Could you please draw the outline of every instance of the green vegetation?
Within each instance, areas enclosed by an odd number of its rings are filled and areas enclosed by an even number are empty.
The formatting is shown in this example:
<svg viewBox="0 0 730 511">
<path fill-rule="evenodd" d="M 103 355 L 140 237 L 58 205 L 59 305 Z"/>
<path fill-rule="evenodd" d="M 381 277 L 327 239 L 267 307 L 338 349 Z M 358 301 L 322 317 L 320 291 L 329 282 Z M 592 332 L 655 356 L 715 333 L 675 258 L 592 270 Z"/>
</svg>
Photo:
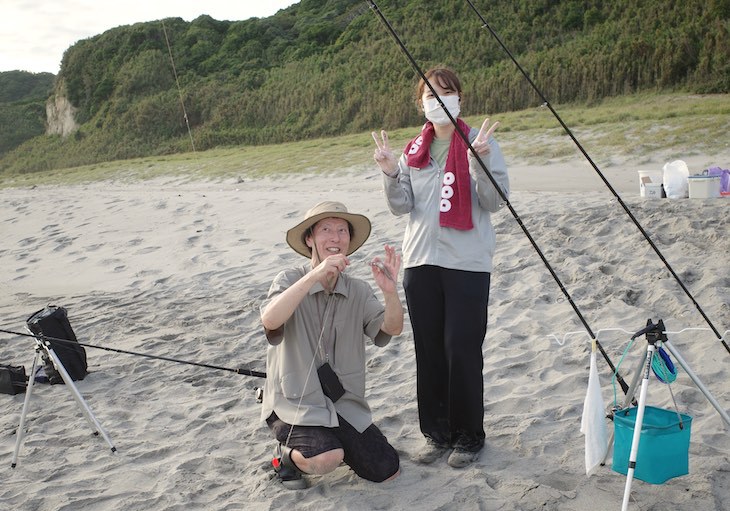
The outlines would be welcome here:
<svg viewBox="0 0 730 511">
<path fill-rule="evenodd" d="M 21 71 L 0 72 L 0 156 L 24 142 L 34 137 L 43 136 L 45 129 L 45 101 L 51 92 L 53 85 L 54 75 L 50 73 L 41 73 L 37 74 Z"/>
<path fill-rule="evenodd" d="M 355 139 L 375 128 L 392 130 L 417 125 L 422 121 L 411 96 L 417 75 L 381 21 L 363 0 L 303 0 L 272 17 L 239 21 L 218 21 L 204 15 L 189 23 L 177 18 L 119 27 L 75 44 L 65 53 L 58 80 L 75 109 L 79 129 L 72 137 L 19 135 L 0 151 L 0 175 L 10 176 L 73 167 L 99 168 L 99 162 L 177 154 L 192 150 L 191 137 L 198 151 L 229 147 L 244 152 L 251 146 L 267 146 L 302 140 L 324 140 L 328 137 L 350 135 Z M 552 104 L 601 105 L 604 99 L 639 94 L 728 94 L 730 87 L 730 0 L 641 1 L 553 0 L 498 0 L 485 7 L 475 4 L 507 48 Z M 423 70 L 443 62 L 461 74 L 465 88 L 463 111 L 466 116 L 500 115 L 507 131 L 533 130 L 530 117 L 543 102 L 468 4 L 451 0 L 382 0 L 377 4 Z M 599 126 L 608 120 L 576 119 L 580 124 Z M 629 120 L 637 115 L 631 108 L 623 113 Z M 672 103 L 658 105 L 671 113 Z M 24 119 L 40 112 L 23 112 Z"/>
<path fill-rule="evenodd" d="M 372 157 L 374 145 L 369 132 L 269 145 L 220 148 L 203 151 L 98 163 L 71 168 L 20 174 L 0 174 L 0 187 L 15 187 L 41 185 L 77 184 L 102 180 L 119 181 L 135 181 L 168 176 L 180 179 L 220 181 L 225 180 L 244 180 L 269 176 L 303 173 L 376 172 Z M 589 107 L 578 104 L 568 104 L 556 107 L 557 112 L 592 158 L 602 169 L 610 165 L 611 159 L 618 153 L 639 162 L 648 153 L 690 148 L 695 153 L 717 154 L 728 150 L 730 123 L 730 95 L 640 94 L 607 99 Z M 549 161 L 582 161 L 583 157 L 547 108 L 537 107 L 526 110 L 499 114 L 493 117 L 502 123 L 497 135 L 509 163 L 524 162 L 536 165 Z M 393 147 L 400 148 L 420 129 L 418 125 L 389 131 Z M 473 116 L 464 120 L 477 127 L 484 118 Z"/>
</svg>

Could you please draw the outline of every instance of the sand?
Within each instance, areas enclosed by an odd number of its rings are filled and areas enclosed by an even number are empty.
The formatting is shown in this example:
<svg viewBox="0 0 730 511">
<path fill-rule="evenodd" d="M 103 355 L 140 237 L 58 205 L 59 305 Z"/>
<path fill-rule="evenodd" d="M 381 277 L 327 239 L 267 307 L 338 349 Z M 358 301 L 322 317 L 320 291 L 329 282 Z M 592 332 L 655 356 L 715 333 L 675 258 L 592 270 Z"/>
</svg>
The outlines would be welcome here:
<svg viewBox="0 0 730 511">
<path fill-rule="evenodd" d="M 728 339 L 730 300 L 728 215 L 730 199 L 641 199 L 635 166 L 619 162 L 606 171 L 618 194 L 694 298 L 689 298 L 615 198 L 585 163 L 570 161 L 539 166 L 513 165 L 512 207 L 556 273 L 582 317 L 582 321 L 508 209 L 495 216 L 498 244 L 491 290 L 488 333 L 484 345 L 485 448 L 476 464 L 458 471 L 441 460 L 426 467 L 410 460 L 423 441 L 417 422 L 414 352 L 410 325 L 384 349 L 368 348 L 368 396 L 376 423 L 401 454 L 401 476 L 379 485 L 359 479 L 345 465 L 325 476 L 308 476 L 309 490 L 287 491 L 273 477 L 270 462 L 274 441 L 260 418 L 254 390 L 263 380 L 231 372 L 88 348 L 90 374 L 76 387 L 117 448 L 116 454 L 92 431 L 66 386 L 37 385 L 33 391 L 17 467 L 10 469 L 24 395 L 0 395 L 0 510 L 240 510 L 247 509 L 371 510 L 526 510 L 595 511 L 620 509 L 627 477 L 606 466 L 586 477 L 580 421 L 588 378 L 590 343 L 584 320 L 616 365 L 632 335 L 650 320 L 663 319 L 673 344 L 706 388 L 704 392 L 681 370 L 671 386 L 679 411 L 692 416 L 688 474 L 659 485 L 633 480 L 631 509 L 712 511 L 730 508 L 730 428 L 705 396 L 710 393 L 726 411 L 730 408 L 730 355 L 710 325 Z M 367 262 L 387 243 L 400 245 L 406 221 L 387 212 L 376 169 L 364 166 L 336 174 L 186 183 L 178 178 L 0 190 L 0 328 L 23 332 L 26 318 L 49 303 L 65 307 L 78 338 L 85 343 L 218 366 L 265 371 L 265 345 L 258 309 L 276 272 L 303 261 L 284 242 L 284 233 L 319 199 L 337 199 L 373 220 L 373 232 L 367 244 L 352 257 L 351 273 L 370 280 Z M 1 363 L 30 366 L 34 356 L 33 339 L 1 334 Z M 628 351 L 619 370 L 630 383 L 645 354 L 646 342 L 641 336 Z M 651 406 L 674 408 L 668 387 L 652 377 L 646 400 Z M 611 371 L 599 355 L 601 386 L 606 408 L 615 402 Z M 617 387 L 616 401 L 623 404 L 623 393 Z"/>
</svg>

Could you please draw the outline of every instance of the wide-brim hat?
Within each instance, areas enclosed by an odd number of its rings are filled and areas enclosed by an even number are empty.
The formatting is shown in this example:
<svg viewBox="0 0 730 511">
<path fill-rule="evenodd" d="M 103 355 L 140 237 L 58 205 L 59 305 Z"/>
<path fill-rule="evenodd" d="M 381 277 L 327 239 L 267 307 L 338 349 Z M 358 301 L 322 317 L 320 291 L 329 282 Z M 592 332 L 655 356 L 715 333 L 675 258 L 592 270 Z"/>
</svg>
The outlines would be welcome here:
<svg viewBox="0 0 730 511">
<path fill-rule="evenodd" d="M 307 258 L 311 258 L 311 249 L 306 245 L 305 236 L 311 227 L 324 218 L 338 218 L 346 220 L 353 227 L 347 255 L 352 254 L 364 244 L 371 232 L 371 224 L 368 218 L 361 214 L 349 213 L 345 205 L 335 201 L 324 201 L 319 203 L 306 212 L 304 220 L 287 231 L 286 241 L 293 250 Z"/>
</svg>

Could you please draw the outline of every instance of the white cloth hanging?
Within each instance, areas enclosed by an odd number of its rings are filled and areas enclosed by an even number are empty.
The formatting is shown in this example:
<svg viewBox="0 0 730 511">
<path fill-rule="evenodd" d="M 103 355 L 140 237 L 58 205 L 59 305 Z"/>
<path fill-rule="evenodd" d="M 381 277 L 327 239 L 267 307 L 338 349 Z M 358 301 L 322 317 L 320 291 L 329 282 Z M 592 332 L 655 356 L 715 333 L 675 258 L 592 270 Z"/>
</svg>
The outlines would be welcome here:
<svg viewBox="0 0 730 511">
<path fill-rule="evenodd" d="M 585 437 L 585 463 L 587 476 L 592 475 L 604 459 L 608 450 L 608 434 L 605 413 L 604 401 L 602 397 L 596 358 L 596 341 L 593 339 L 590 360 L 590 365 L 588 385 L 584 405 L 580 431 Z"/>
</svg>

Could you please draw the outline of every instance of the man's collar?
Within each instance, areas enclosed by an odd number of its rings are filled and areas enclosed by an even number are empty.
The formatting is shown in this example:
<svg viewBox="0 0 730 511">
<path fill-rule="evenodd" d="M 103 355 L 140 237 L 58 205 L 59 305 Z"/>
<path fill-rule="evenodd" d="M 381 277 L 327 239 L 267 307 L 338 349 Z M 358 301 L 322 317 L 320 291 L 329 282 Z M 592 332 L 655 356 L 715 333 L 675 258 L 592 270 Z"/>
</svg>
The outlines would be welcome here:
<svg viewBox="0 0 730 511">
<path fill-rule="evenodd" d="M 333 294 L 339 294 L 344 296 L 348 296 L 346 280 L 348 278 L 345 274 L 340 274 L 336 282 L 334 287 Z M 320 282 L 316 282 L 309 290 L 309 294 L 312 295 L 319 292 L 326 292 L 323 286 Z"/>
</svg>

